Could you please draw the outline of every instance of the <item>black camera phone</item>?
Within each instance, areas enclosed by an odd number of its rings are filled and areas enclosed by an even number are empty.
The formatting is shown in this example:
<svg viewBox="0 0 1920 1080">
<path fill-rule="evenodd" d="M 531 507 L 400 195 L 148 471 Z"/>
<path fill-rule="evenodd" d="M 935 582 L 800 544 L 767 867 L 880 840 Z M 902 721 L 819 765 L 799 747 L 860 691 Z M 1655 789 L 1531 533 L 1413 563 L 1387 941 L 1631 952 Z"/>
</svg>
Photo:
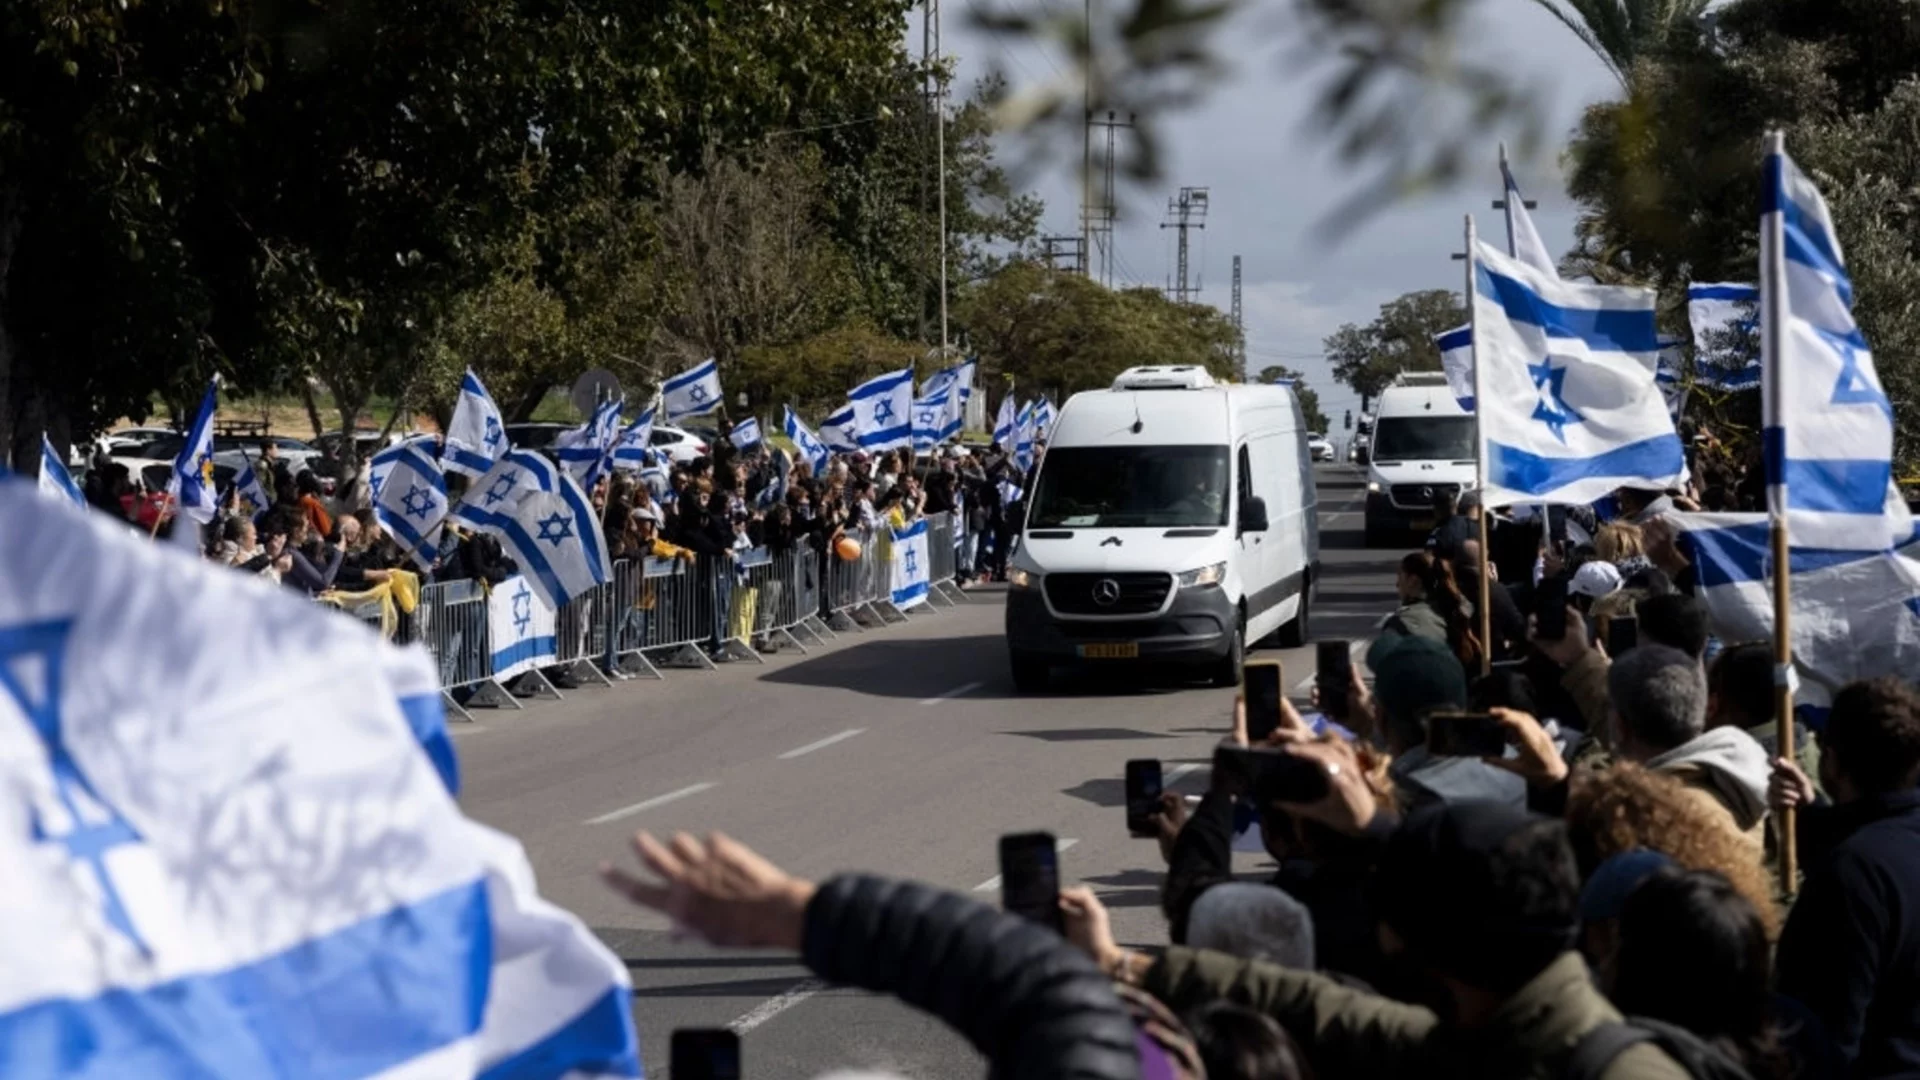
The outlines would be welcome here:
<svg viewBox="0 0 1920 1080">
<path fill-rule="evenodd" d="M 1238 779 L 1237 790 L 1244 792 L 1257 804 L 1269 804 L 1274 802 L 1311 803 L 1325 798 L 1330 790 L 1329 776 L 1322 764 L 1310 759 L 1298 757 L 1281 749 L 1264 747 L 1248 748 L 1223 745 L 1216 749 L 1214 768 Z"/>
<path fill-rule="evenodd" d="M 1242 669 L 1242 694 L 1249 742 L 1256 745 L 1265 742 L 1279 726 L 1283 699 L 1283 668 L 1277 659 L 1245 662 Z"/>
<path fill-rule="evenodd" d="M 1001 871 L 1003 908 L 1063 933 L 1064 921 L 1059 902 L 1060 892 L 1057 843 L 1053 834 L 1044 832 L 1003 835 L 999 841 L 999 859 Z"/>
<path fill-rule="evenodd" d="M 1483 712 L 1459 712 L 1441 711 L 1428 714 L 1428 749 L 1433 755 L 1452 757 L 1501 757 L 1508 746 L 1506 730 L 1491 714 Z"/>
<path fill-rule="evenodd" d="M 1638 636 L 1637 618 L 1627 616 L 1615 616 L 1609 620 L 1606 639 L 1606 653 L 1611 659 L 1616 660 L 1637 646 Z"/>
<path fill-rule="evenodd" d="M 1565 637 L 1567 630 L 1568 584 L 1565 577 L 1557 575 L 1541 579 L 1536 589 L 1535 615 L 1536 619 L 1536 636 L 1543 641 L 1557 641 Z"/>
<path fill-rule="evenodd" d="M 1163 788 L 1163 775 L 1161 762 L 1155 759 L 1133 759 L 1125 763 L 1125 792 L 1127 827 L 1130 835 L 1137 837 L 1150 837 L 1157 834 L 1150 818 L 1159 811 L 1159 801 Z"/>
<path fill-rule="evenodd" d="M 669 1074 L 679 1080 L 740 1080 L 742 1073 L 739 1035 L 728 1029 L 677 1029 L 671 1033 Z"/>
<path fill-rule="evenodd" d="M 1345 640 L 1327 640 L 1318 643 L 1316 649 L 1316 685 L 1318 689 L 1318 707 L 1321 712 L 1336 720 L 1346 719 L 1349 708 L 1349 691 L 1352 675 L 1352 659 L 1350 643 Z"/>
</svg>

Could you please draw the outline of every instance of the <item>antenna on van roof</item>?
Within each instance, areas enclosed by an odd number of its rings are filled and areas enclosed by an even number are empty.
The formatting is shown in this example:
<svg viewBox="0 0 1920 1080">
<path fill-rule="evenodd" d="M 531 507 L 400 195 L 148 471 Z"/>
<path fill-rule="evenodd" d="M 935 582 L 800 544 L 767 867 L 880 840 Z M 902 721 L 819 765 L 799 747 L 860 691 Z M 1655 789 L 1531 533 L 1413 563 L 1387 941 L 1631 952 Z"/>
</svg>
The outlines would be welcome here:
<svg viewBox="0 0 1920 1080">
<path fill-rule="evenodd" d="M 1144 426 L 1138 406 L 1138 399 L 1137 396 L 1132 399 L 1132 403 L 1135 414 L 1135 418 L 1133 423 L 1130 428 L 1132 434 L 1137 435 L 1141 433 Z"/>
</svg>

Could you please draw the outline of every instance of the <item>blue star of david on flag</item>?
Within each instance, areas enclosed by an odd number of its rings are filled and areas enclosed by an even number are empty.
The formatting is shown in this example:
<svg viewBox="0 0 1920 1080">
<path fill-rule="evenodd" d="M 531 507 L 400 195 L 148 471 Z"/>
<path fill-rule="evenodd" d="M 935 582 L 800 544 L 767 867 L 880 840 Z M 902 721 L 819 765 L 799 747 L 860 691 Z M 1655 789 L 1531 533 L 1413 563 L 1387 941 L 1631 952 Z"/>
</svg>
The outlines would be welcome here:
<svg viewBox="0 0 1920 1080">
<path fill-rule="evenodd" d="M 1561 443 L 1566 444 L 1565 429 L 1567 425 L 1581 423 L 1584 419 L 1568 405 L 1563 396 L 1563 387 L 1567 370 L 1565 365 L 1555 367 L 1550 358 L 1538 365 L 1528 365 L 1529 373 L 1540 395 L 1531 418 L 1545 423 L 1549 430 Z"/>
<path fill-rule="evenodd" d="M 881 400 L 875 404 L 873 412 L 873 419 L 876 424 L 889 422 L 894 419 L 892 402 L 885 400 Z"/>
<path fill-rule="evenodd" d="M 708 400 L 706 387 L 696 384 L 688 389 L 688 395 L 695 403 L 703 403 Z"/>
<path fill-rule="evenodd" d="M 905 568 L 910 575 L 918 572 L 918 568 L 916 554 L 914 550 L 909 548 L 904 553 Z"/>
<path fill-rule="evenodd" d="M 432 493 L 427 489 L 413 483 L 402 500 L 405 514 L 425 520 L 433 509 Z"/>
<path fill-rule="evenodd" d="M 531 620 L 531 604 L 532 594 L 524 579 L 520 579 L 517 590 L 512 597 L 512 616 L 517 635 L 525 635 Z"/>
<path fill-rule="evenodd" d="M 557 547 L 563 541 L 573 536 L 572 523 L 565 515 L 555 512 L 547 518 L 538 521 L 538 539 L 549 543 Z"/>
<path fill-rule="evenodd" d="M 371 474 L 369 478 L 370 496 L 372 501 L 377 502 L 386 479 L 386 474 L 376 472 Z"/>
<path fill-rule="evenodd" d="M 1846 337 L 1815 327 L 1816 331 L 1841 358 L 1842 366 L 1830 399 L 1832 405 L 1872 405 L 1877 407 L 1892 421 L 1892 410 L 1888 398 L 1867 379 L 1863 371 L 1861 362 L 1864 352 Z"/>
<path fill-rule="evenodd" d="M 496 479 L 484 496 L 486 504 L 489 508 L 508 497 L 519 478 L 517 473 L 506 473 Z"/>
<path fill-rule="evenodd" d="M 499 418 L 489 415 L 485 420 L 485 431 L 484 440 L 485 444 L 490 450 L 498 446 L 504 437 L 504 433 Z"/>
<path fill-rule="evenodd" d="M 937 414 L 930 410 L 922 410 L 918 413 L 916 423 L 923 428 L 929 428 L 933 426 L 937 419 Z"/>
<path fill-rule="evenodd" d="M 105 921 L 147 955 L 152 952 L 136 927 L 106 866 L 105 855 L 114 848 L 141 842 L 142 838 L 116 810 L 100 799 L 64 743 L 62 733 L 61 698 L 64 655 L 71 627 L 69 622 L 44 622 L 0 629 L 0 690 L 9 695 L 42 741 L 49 758 L 60 814 L 51 816 L 38 806 L 33 810 L 32 835 L 35 840 L 61 844 L 75 861 L 83 863 L 99 883 Z M 38 659 L 41 668 L 37 696 L 21 677 L 20 662 Z M 67 831 L 57 833 L 50 822 L 63 819 Z"/>
</svg>

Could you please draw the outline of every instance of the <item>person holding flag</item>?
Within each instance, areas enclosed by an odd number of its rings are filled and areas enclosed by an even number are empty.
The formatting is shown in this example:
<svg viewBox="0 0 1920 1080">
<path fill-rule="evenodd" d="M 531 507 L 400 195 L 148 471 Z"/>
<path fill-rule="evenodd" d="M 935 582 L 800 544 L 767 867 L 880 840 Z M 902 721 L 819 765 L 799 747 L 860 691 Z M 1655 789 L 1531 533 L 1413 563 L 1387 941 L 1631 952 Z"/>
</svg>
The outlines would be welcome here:
<svg viewBox="0 0 1920 1080">
<path fill-rule="evenodd" d="M 70 501 L 83 508 L 88 505 L 83 494 L 58 456 L 47 436 L 43 431 L 38 482 L 39 490 L 58 499 Z"/>
<path fill-rule="evenodd" d="M 482 475 L 510 448 L 500 410 L 477 375 L 469 368 L 464 373 L 455 407 L 445 437 L 442 454 L 445 470 L 473 478 Z"/>
<path fill-rule="evenodd" d="M 221 378 L 216 374 L 210 381 L 195 419 L 173 464 L 168 483 L 167 496 L 177 513 L 203 526 L 211 521 L 218 510 L 218 498 L 213 479 L 212 450 L 212 430 Z"/>
<path fill-rule="evenodd" d="M 714 412 L 723 405 L 723 393 L 718 373 L 717 360 L 710 358 L 704 362 L 665 381 L 661 388 L 661 400 L 669 423 Z"/>
<path fill-rule="evenodd" d="M 254 460 L 245 456 L 243 468 L 236 475 L 231 493 L 235 500 L 234 511 L 248 521 L 255 521 L 273 505 L 255 469 Z"/>
</svg>

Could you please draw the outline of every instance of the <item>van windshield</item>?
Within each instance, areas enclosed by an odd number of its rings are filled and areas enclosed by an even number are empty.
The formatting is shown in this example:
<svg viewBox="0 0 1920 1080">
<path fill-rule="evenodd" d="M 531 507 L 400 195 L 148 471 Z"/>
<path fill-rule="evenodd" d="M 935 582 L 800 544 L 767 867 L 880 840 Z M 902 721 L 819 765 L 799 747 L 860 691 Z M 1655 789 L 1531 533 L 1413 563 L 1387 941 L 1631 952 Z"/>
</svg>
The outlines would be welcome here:
<svg viewBox="0 0 1920 1080">
<path fill-rule="evenodd" d="M 1475 416 L 1413 416 L 1376 419 L 1371 452 L 1374 461 L 1421 460 L 1472 460 L 1477 458 Z"/>
<path fill-rule="evenodd" d="M 1224 446 L 1140 446 L 1132 447 L 1048 447 L 1028 520 L 1029 527 L 1189 527 L 1226 525 L 1229 488 L 1229 451 Z"/>
</svg>

